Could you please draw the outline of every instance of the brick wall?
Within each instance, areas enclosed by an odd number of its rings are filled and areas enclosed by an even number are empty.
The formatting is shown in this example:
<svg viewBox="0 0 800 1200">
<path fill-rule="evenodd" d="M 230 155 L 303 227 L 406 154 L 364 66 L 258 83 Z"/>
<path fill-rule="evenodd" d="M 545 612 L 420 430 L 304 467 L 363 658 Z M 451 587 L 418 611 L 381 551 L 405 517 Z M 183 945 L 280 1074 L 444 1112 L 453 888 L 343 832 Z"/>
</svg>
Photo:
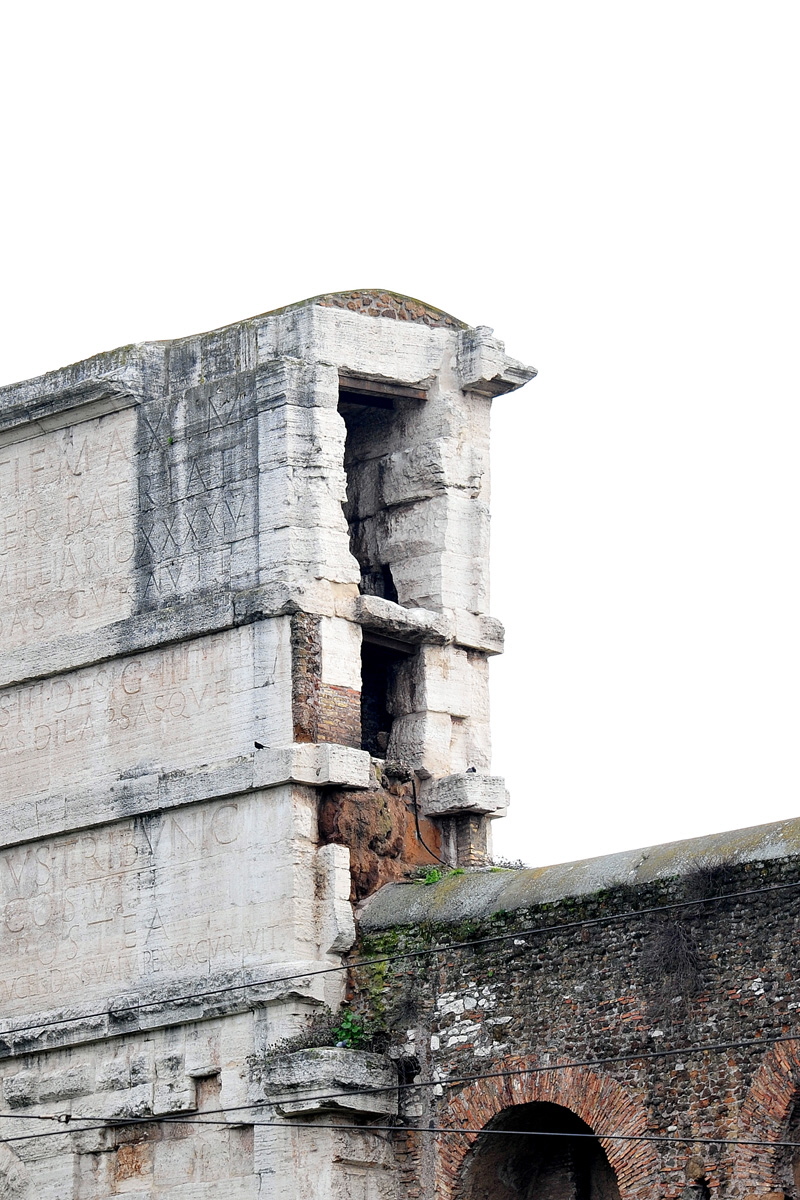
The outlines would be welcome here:
<svg viewBox="0 0 800 1200">
<path fill-rule="evenodd" d="M 291 619 L 292 687 L 292 707 L 294 740 L 298 742 L 318 742 L 339 744 L 355 748 L 361 748 L 361 733 L 360 692 L 352 688 L 322 683 L 322 654 L 320 632 L 321 618 L 317 615 L 298 612 Z"/>
<path fill-rule="evenodd" d="M 800 888 L 705 904 L 534 936 L 527 928 L 613 916 L 718 891 L 736 891 L 800 879 L 800 859 L 787 859 L 726 869 L 722 884 L 707 871 L 659 884 L 617 887 L 596 895 L 448 926 L 396 928 L 362 937 L 357 953 L 363 957 L 509 932 L 509 939 L 353 973 L 353 1000 L 391 1031 L 395 1055 L 416 1057 L 421 1079 L 472 1076 L 511 1069 L 525 1072 L 516 1076 L 404 1094 L 408 1124 L 480 1128 L 522 1104 L 556 1104 L 572 1111 L 596 1132 L 629 1132 L 690 1140 L 678 1144 L 602 1142 L 623 1200 L 796 1196 L 791 1151 L 778 1148 L 707 1146 L 695 1138 L 739 1138 L 774 1142 L 798 1136 L 794 1112 L 800 1092 L 800 1041 L 771 1046 L 758 1039 L 793 1033 L 800 1004 Z M 404 1173 L 423 1196 L 470 1200 L 479 1195 L 467 1185 L 474 1136 L 427 1138 L 397 1140 Z M 691 1050 L 678 1056 L 538 1072 L 536 1068 L 650 1051 L 749 1039 L 756 1044 L 724 1051 Z"/>
</svg>

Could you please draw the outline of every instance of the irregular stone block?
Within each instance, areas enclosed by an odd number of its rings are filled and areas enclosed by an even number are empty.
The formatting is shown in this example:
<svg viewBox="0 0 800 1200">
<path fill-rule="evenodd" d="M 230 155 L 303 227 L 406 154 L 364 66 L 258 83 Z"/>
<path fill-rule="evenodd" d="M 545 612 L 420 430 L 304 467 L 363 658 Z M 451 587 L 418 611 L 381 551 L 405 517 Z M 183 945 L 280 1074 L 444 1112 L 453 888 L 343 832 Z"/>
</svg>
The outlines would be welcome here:
<svg viewBox="0 0 800 1200">
<path fill-rule="evenodd" d="M 271 1058 L 261 1074 L 261 1095 L 273 1098 L 279 1113 L 285 1116 L 309 1115 L 333 1111 L 390 1115 L 398 1112 L 396 1067 L 388 1057 L 364 1051 L 336 1047 L 308 1049 Z M 293 1089 L 303 1093 L 305 1098 L 294 1101 L 290 1096 Z M 347 1089 L 359 1089 L 361 1094 L 346 1095 Z M 373 1094 L 363 1093 L 360 1089 L 376 1089 Z M 346 1093 L 324 1099 L 327 1093 Z M 314 1098 L 313 1092 L 319 1093 L 320 1099 Z"/>
<path fill-rule="evenodd" d="M 504 627 L 499 620 L 484 614 L 478 614 L 457 608 L 453 613 L 455 628 L 454 640 L 459 645 L 490 655 L 502 654 L 504 646 Z"/>
<path fill-rule="evenodd" d="M 171 647 L 122 658 L 32 684 L 7 689 L 0 693 L 0 786 L 18 802 L 82 790 L 106 795 L 116 779 L 148 774 L 155 766 L 159 772 L 187 769 L 252 752 L 255 738 L 266 744 L 283 744 L 291 738 L 291 670 L 288 619 L 277 618 Z"/>
<path fill-rule="evenodd" d="M 504 343 L 494 337 L 492 329 L 482 326 L 461 331 L 458 336 L 458 374 L 463 389 L 488 397 L 492 397 L 517 389 L 536 376 L 536 370 L 506 356 Z"/>
<path fill-rule="evenodd" d="M 509 799 L 504 780 L 499 777 L 467 772 L 447 776 L 443 778 L 429 781 L 423 787 L 421 799 L 422 811 L 428 816 L 452 815 L 466 812 L 491 815 L 503 815 L 508 805 Z"/>
<path fill-rule="evenodd" d="M 302 743 L 279 748 L 264 748 L 256 752 L 254 763 L 254 782 L 256 787 L 269 787 L 291 782 L 321 786 L 333 784 L 344 787 L 367 788 L 370 783 L 370 757 L 367 752 L 349 747 L 327 743 Z"/>
<path fill-rule="evenodd" d="M 418 712 L 394 718 L 387 750 L 387 759 L 403 765 L 423 777 L 446 774 L 450 769 L 450 754 L 453 729 L 451 714 L 435 712 Z"/>
<path fill-rule="evenodd" d="M 11 1109 L 27 1107 L 38 1101 L 39 1075 L 37 1071 L 29 1070 L 24 1070 L 3 1079 L 2 1088 L 4 1099 Z"/>
<path fill-rule="evenodd" d="M 363 595 L 342 601 L 337 608 L 337 612 L 367 629 L 412 644 L 423 643 L 442 644 L 452 639 L 452 626 L 446 614 L 420 608 L 407 608 L 381 597 Z"/>
</svg>

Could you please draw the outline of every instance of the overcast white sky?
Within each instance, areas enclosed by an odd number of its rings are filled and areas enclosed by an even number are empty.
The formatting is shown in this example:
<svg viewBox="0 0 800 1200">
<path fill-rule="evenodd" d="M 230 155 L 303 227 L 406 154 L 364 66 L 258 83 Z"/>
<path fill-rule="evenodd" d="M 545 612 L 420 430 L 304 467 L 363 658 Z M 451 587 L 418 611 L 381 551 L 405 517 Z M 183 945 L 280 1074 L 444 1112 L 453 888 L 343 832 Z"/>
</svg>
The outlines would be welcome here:
<svg viewBox="0 0 800 1200">
<path fill-rule="evenodd" d="M 6 8 L 2 23 L 2 217 L 0 382 L 12 382 L 123 343 L 190 334 L 328 290 L 377 285 L 418 296 L 471 322 L 492 325 L 514 355 L 537 365 L 541 374 L 525 391 L 496 401 L 494 421 L 494 613 L 507 624 L 507 655 L 493 664 L 496 769 L 511 785 L 513 814 L 495 827 L 499 852 L 537 865 L 799 814 L 800 614 L 797 343 L 800 261 L 797 123 L 800 10 L 795 3 L 702 0 L 512 3 L 256 3 L 251 0 L 28 3 Z"/>
</svg>

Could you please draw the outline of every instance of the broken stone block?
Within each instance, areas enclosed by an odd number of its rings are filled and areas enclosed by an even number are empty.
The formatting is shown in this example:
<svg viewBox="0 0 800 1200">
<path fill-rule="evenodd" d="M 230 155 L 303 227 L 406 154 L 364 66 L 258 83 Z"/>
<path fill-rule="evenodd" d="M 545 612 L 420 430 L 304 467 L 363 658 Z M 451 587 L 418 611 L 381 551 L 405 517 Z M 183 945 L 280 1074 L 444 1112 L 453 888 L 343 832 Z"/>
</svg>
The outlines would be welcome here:
<svg viewBox="0 0 800 1200">
<path fill-rule="evenodd" d="M 483 326 L 460 331 L 458 351 L 458 374 L 463 389 L 487 397 L 493 397 L 517 389 L 536 376 L 536 370 L 506 356 L 504 344 L 493 336 L 493 329 Z"/>
<path fill-rule="evenodd" d="M 428 781 L 423 789 L 421 801 L 422 809 L 427 816 L 440 816 L 473 813 L 497 816 L 503 815 L 508 805 L 509 799 L 504 780 L 499 777 L 470 772 L 464 772 Z"/>
<path fill-rule="evenodd" d="M 334 1111 L 378 1115 L 392 1115 L 398 1112 L 397 1077 L 395 1064 L 385 1055 L 340 1047 L 322 1047 L 303 1050 L 270 1058 L 261 1075 L 261 1094 L 274 1103 L 278 1112 L 284 1116 L 310 1115 Z M 303 1094 L 303 1099 L 291 1100 L 293 1090 Z M 354 1094 L 346 1095 L 348 1089 L 352 1089 Z M 345 1093 L 333 1096 L 327 1093 Z"/>
</svg>

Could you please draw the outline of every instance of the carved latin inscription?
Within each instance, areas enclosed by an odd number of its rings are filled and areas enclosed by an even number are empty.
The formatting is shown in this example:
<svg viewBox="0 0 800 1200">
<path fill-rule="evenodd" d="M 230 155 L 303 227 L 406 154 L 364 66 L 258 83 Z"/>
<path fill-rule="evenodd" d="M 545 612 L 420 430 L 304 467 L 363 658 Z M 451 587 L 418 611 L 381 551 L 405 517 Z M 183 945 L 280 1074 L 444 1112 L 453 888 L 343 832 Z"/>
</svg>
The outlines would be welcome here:
<svg viewBox="0 0 800 1200">
<path fill-rule="evenodd" d="M 0 1006 L 4 1015 L 56 1006 L 66 1001 L 154 984 L 171 976 L 202 975 L 268 961 L 285 939 L 281 906 L 277 903 L 281 881 L 273 840 L 280 835 L 284 809 L 266 806 L 260 796 L 213 802 L 0 851 Z"/>
<path fill-rule="evenodd" d="M 0 449 L 0 637 L 6 649 L 57 635 L 90 630 L 130 614 L 132 606 L 129 581 L 135 550 L 134 527 L 134 412 L 128 411 L 88 421 Z"/>
<path fill-rule="evenodd" d="M 84 787 L 90 790 L 119 775 L 131 776 L 193 767 L 252 752 L 254 739 L 273 745 L 291 740 L 290 716 L 285 716 L 286 732 L 278 728 L 283 712 L 290 713 L 290 670 L 287 620 L 279 618 L 23 685 L 0 691 L 0 787 L 8 801 L 36 795 L 65 795 Z"/>
</svg>

